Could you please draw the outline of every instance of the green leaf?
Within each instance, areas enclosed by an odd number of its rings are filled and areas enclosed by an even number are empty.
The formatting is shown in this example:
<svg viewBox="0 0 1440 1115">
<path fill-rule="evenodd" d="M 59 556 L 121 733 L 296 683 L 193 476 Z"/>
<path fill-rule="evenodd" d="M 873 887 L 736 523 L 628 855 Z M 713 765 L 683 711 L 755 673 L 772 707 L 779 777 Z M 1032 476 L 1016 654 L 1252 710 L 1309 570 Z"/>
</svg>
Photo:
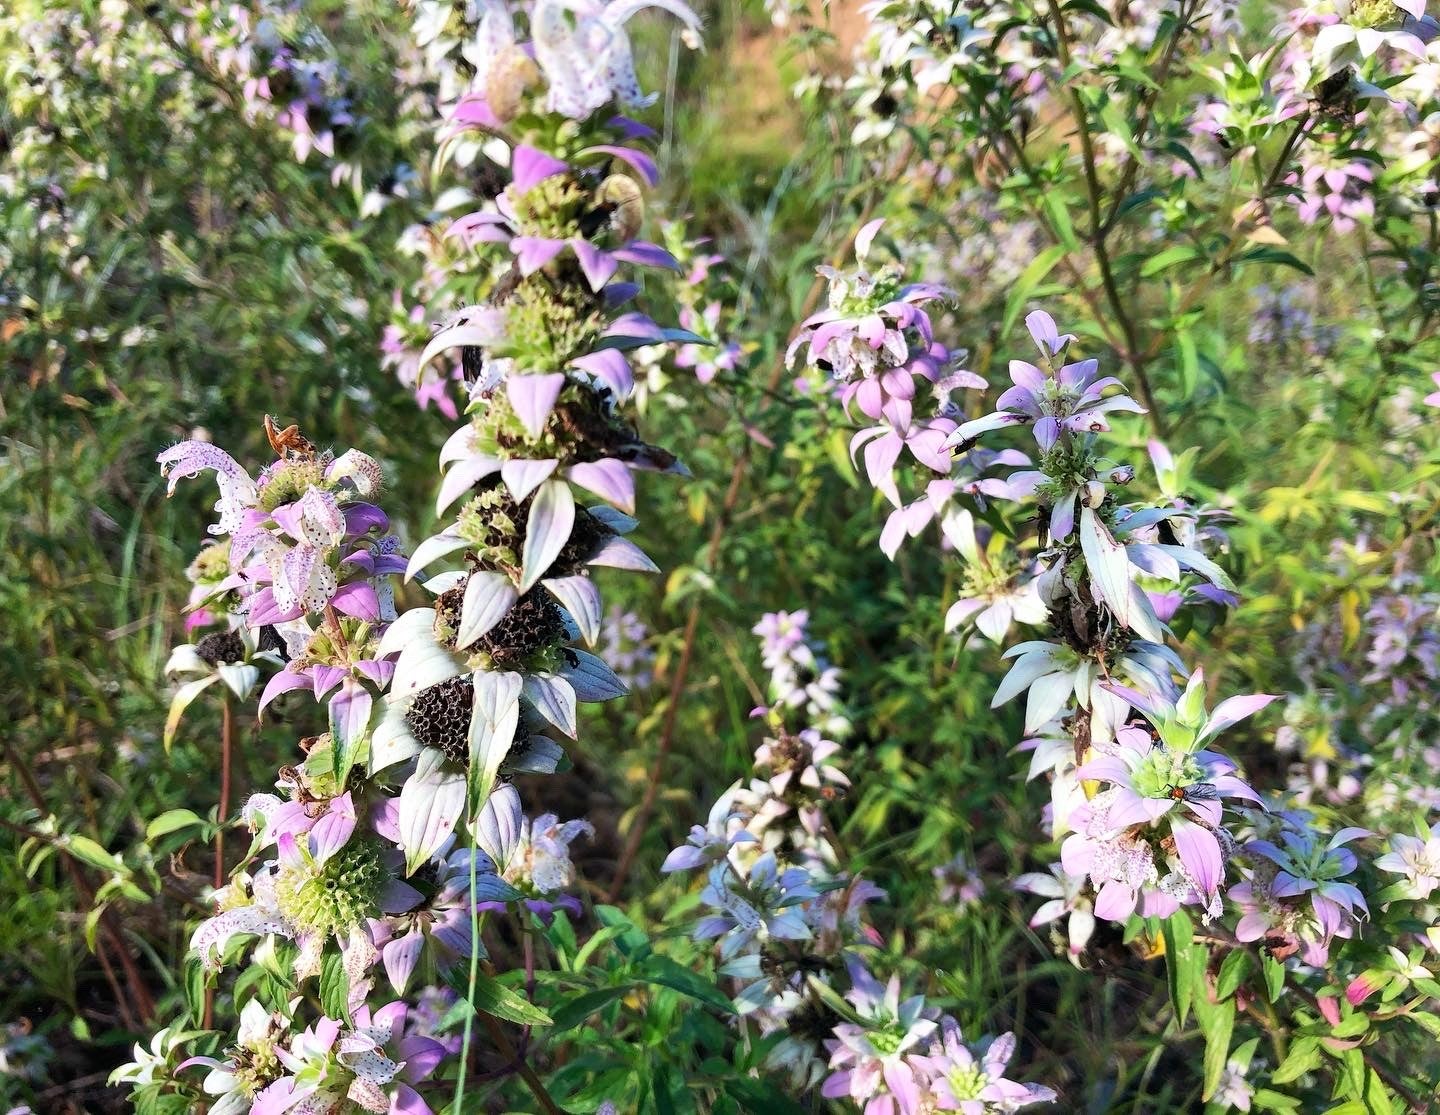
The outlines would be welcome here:
<svg viewBox="0 0 1440 1115">
<path fill-rule="evenodd" d="M 188 956 L 185 962 L 183 974 L 183 988 L 191 1022 L 197 1026 L 203 1025 L 203 1021 L 207 978 L 203 962 L 196 956 Z"/>
<path fill-rule="evenodd" d="M 1148 188 L 1136 192 L 1125 199 L 1115 210 L 1115 221 L 1148 204 L 1163 195 L 1162 191 L 1154 188 Z"/>
<path fill-rule="evenodd" d="M 343 955 L 338 952 L 329 952 L 324 956 L 319 983 L 319 992 L 322 1011 L 330 1018 L 350 1020 L 349 1002 L 350 982 L 347 974 Z"/>
<path fill-rule="evenodd" d="M 567 913 L 562 909 L 557 909 L 547 932 L 547 936 L 566 970 L 576 970 L 581 966 L 572 959 L 577 954 L 577 938 Z"/>
<path fill-rule="evenodd" d="M 668 957 L 656 954 L 649 956 L 638 972 L 649 982 L 668 987 L 727 1014 L 734 1014 L 734 1008 L 730 998 L 711 982 L 689 968 L 684 967 Z"/>
<path fill-rule="evenodd" d="M 1285 980 L 1285 969 L 1283 963 L 1264 953 L 1261 959 L 1262 969 L 1267 991 L 1267 995 L 1269 1002 L 1273 1003 L 1277 1001 L 1283 989 Z"/>
<path fill-rule="evenodd" d="M 1370 1026 L 1368 1016 L 1361 1012 L 1356 1012 L 1343 1019 L 1331 1029 L 1331 1036 L 1338 1038 L 1347 1039 L 1355 1038 L 1367 1032 Z"/>
<path fill-rule="evenodd" d="M 84 929 L 84 936 L 87 948 L 93 953 L 97 951 L 97 939 L 99 922 L 107 907 L 103 905 L 97 905 L 87 913 L 83 923 Z"/>
<path fill-rule="evenodd" d="M 1099 108 L 1099 117 L 1107 132 L 1120 139 L 1130 154 L 1138 159 L 1143 157 L 1143 152 L 1135 141 L 1132 127 L 1121 113 L 1117 104 L 1108 100 Z"/>
<path fill-rule="evenodd" d="M 1193 940 L 1193 929 L 1187 916 L 1182 912 L 1177 912 L 1163 922 L 1161 929 L 1165 945 L 1166 967 L 1171 1001 L 1179 1023 L 1183 1026 L 1189 1014 L 1194 994 L 1193 966 L 1188 962 Z"/>
<path fill-rule="evenodd" d="M 1292 268 L 1308 276 L 1313 276 L 1313 269 L 1291 253 L 1272 246 L 1260 246 L 1241 253 L 1236 257 L 1236 263 L 1269 263 Z"/>
<path fill-rule="evenodd" d="M 161 1095 L 158 1086 L 135 1092 L 132 1097 L 135 1107 L 136 1115 L 185 1115 L 191 1109 L 191 1100 L 186 1096 L 172 1093 Z"/>
<path fill-rule="evenodd" d="M 161 836 L 187 828 L 204 824 L 203 820 L 191 810 L 183 808 L 176 808 L 162 813 L 150 822 L 146 830 L 146 840 L 154 840 Z"/>
<path fill-rule="evenodd" d="M 1316 1068 L 1320 1064 L 1319 1038 L 1312 1036 L 1299 1036 L 1292 1042 L 1288 1055 L 1271 1076 L 1271 1083 L 1277 1085 L 1290 1083 Z"/>
<path fill-rule="evenodd" d="M 1069 0 L 1062 8 L 1067 14 L 1073 12 L 1082 12 L 1091 16 L 1109 26 L 1114 26 L 1113 16 L 1096 0 Z"/>
<path fill-rule="evenodd" d="M 1056 237 L 1060 244 L 1066 251 L 1077 252 L 1080 246 L 1073 227 L 1066 204 L 1060 191 L 1049 190 L 1043 192 L 1042 205 L 1054 228 Z"/>
<path fill-rule="evenodd" d="M 616 925 L 603 927 L 589 938 L 575 953 L 571 968 L 577 971 L 585 967 L 592 955 L 599 949 L 625 931 L 624 927 Z"/>
<path fill-rule="evenodd" d="M 1402 1115 L 1405 1109 L 1396 1102 L 1383 1080 L 1373 1068 L 1367 1068 L 1367 1088 L 1365 1098 L 1369 1111 L 1375 1115 Z"/>
<path fill-rule="evenodd" d="M 477 973 L 473 995 L 468 1001 L 478 1010 L 520 1025 L 552 1025 L 552 1020 L 549 1014 L 517 993 L 482 971 Z M 458 974 L 458 990 L 464 997 L 468 989 L 468 971 Z"/>
<path fill-rule="evenodd" d="M 1251 955 L 1247 950 L 1238 948 L 1231 951 L 1225 958 L 1220 967 L 1216 987 L 1218 998 L 1222 1001 L 1230 998 L 1248 977 L 1253 967 Z"/>
<path fill-rule="evenodd" d="M 1053 245 L 1031 261 L 1012 285 L 1005 307 L 998 340 L 1002 342 L 1006 339 L 1016 319 L 1034 290 L 1065 255 L 1067 251 L 1063 245 Z"/>
<path fill-rule="evenodd" d="M 601 1072 L 586 1083 L 584 1087 L 563 1097 L 562 1103 L 565 1110 L 576 1112 L 593 1112 L 605 1101 L 630 1092 L 636 1087 L 636 1074 L 628 1067 L 615 1067 Z M 560 1099 L 560 1094 L 557 1090 L 555 1098 Z"/>
<path fill-rule="evenodd" d="M 585 993 L 567 1001 L 553 1011 L 551 1021 L 557 1032 L 570 1029 L 582 1023 L 592 1015 L 631 992 L 636 985 L 631 982 L 619 986 L 603 988 Z"/>
<path fill-rule="evenodd" d="M 1160 273 L 1168 268 L 1184 262 L 1189 262 L 1201 257 L 1199 252 L 1193 245 L 1184 244 L 1172 246 L 1147 259 L 1140 269 L 1142 277 L 1151 277 Z"/>
<path fill-rule="evenodd" d="M 654 1107 L 657 1115 L 677 1115 L 677 1111 L 671 1091 L 671 1073 L 664 1064 L 657 1064 L 652 1062 L 653 1068 L 652 1085 L 654 1101 Z"/>
<path fill-rule="evenodd" d="M 1257 1110 L 1278 1112 L 1288 1115 L 1299 1110 L 1300 1106 L 1299 1100 L 1268 1089 L 1257 1089 L 1252 1098 L 1252 1104 Z"/>
<path fill-rule="evenodd" d="M 595 907 L 595 915 L 604 927 L 617 927 L 616 945 L 620 952 L 628 958 L 636 959 L 649 952 L 650 944 L 648 935 L 638 927 L 617 907 L 603 905 Z"/>
<path fill-rule="evenodd" d="M 1205 1025 L 1205 1049 L 1203 1059 L 1203 1099 L 1209 1101 L 1215 1094 L 1227 1063 L 1235 1014 L 1233 1003 L 1219 1004 Z"/>
<path fill-rule="evenodd" d="M 122 874 L 126 869 L 122 861 L 112 854 L 91 838 L 82 835 L 75 834 L 63 838 L 63 846 L 68 853 L 85 863 L 105 871 Z"/>
<path fill-rule="evenodd" d="M 1200 384 L 1200 356 L 1195 349 L 1195 336 L 1186 328 L 1175 332 L 1175 350 L 1179 358 L 1179 381 L 1183 395 L 1192 396 Z"/>
<path fill-rule="evenodd" d="M 1204 170 L 1188 147 L 1176 141 L 1172 141 L 1163 145 L 1162 149 L 1185 162 L 1195 173 L 1197 179 L 1204 177 Z"/>
</svg>

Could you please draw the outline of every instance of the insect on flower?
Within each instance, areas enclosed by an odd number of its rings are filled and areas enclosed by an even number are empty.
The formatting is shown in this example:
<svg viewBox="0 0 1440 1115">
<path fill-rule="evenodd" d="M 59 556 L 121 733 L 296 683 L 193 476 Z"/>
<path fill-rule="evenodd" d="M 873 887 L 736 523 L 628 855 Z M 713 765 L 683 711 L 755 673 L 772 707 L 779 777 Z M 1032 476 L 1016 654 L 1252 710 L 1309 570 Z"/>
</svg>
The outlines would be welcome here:
<svg viewBox="0 0 1440 1115">
<path fill-rule="evenodd" d="M 1166 796 L 1175 801 L 1210 801 L 1217 800 L 1219 796 L 1217 789 L 1209 783 L 1197 783 L 1192 785 L 1184 786 L 1170 784 L 1165 787 Z"/>
<path fill-rule="evenodd" d="M 300 433 L 298 425 L 292 424 L 282 429 L 278 429 L 274 418 L 267 414 L 264 418 L 264 427 L 268 441 L 278 457 L 285 459 L 292 455 L 301 456 L 314 456 L 315 446 Z"/>
</svg>

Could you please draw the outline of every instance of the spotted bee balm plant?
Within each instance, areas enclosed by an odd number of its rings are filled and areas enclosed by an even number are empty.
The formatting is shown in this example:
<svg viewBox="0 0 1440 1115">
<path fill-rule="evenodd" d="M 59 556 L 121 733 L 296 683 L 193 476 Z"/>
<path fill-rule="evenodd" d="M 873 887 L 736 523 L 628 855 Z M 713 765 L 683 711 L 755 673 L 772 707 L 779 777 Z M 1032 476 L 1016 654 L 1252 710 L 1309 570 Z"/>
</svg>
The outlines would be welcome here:
<svg viewBox="0 0 1440 1115">
<path fill-rule="evenodd" d="M 1204 1038 L 1204 1098 L 1210 1103 L 1295 1111 L 1282 1086 L 1314 1073 L 1330 1073 L 1337 1095 L 1389 1110 L 1425 1108 L 1384 1053 L 1385 1043 L 1413 1040 L 1405 1018 L 1357 1011 L 1380 985 L 1397 986 L 1411 960 L 1397 948 L 1373 985 L 1364 970 L 1387 935 L 1419 923 L 1403 900 L 1427 887 L 1362 890 L 1356 844 L 1379 834 L 1356 824 L 1326 832 L 1318 818 L 1279 789 L 1263 795 L 1215 745 L 1218 736 L 1272 704 L 1272 694 L 1233 696 L 1208 709 L 1205 671 L 1187 665 L 1171 644 L 1178 612 L 1235 606 L 1238 589 L 1210 555 L 1226 538 L 1219 518 L 1178 493 L 1182 467 L 1162 444 L 1149 442 L 1161 498 L 1128 499 L 1136 470 L 1110 458 L 1104 442 L 1113 415 L 1145 413 L 1115 377 L 1101 376 L 1098 359 L 1078 357 L 1082 342 L 1038 309 L 1024 319 L 1039 360 L 1011 359 L 1008 384 L 989 414 L 959 422 L 947 393 L 935 392 L 931 416 L 917 417 L 911 404 L 925 384 L 986 385 L 968 372 L 937 372 L 935 356 L 944 354 L 924 310 L 894 316 L 896 291 L 933 299 L 938 288 L 829 272 L 833 306 L 803 323 L 809 365 L 834 380 L 840 400 L 874 399 L 863 413 L 877 424 L 852 436 L 869 479 L 894 508 L 880 540 L 887 557 L 938 520 L 943 538 L 971 568 L 993 569 L 1008 540 L 1037 537 L 1018 579 L 996 582 L 967 577 L 945 627 L 968 624 L 998 643 L 1013 622 L 1040 628 L 1043 636 L 1011 645 L 994 706 L 1025 696 L 1023 749 L 1033 752 L 1029 778 L 1048 778 L 1052 799 L 1040 822 L 1059 845 L 1059 862 L 1015 879 L 1015 889 L 1047 898 L 1031 924 L 1069 923 L 1057 946 L 1080 963 L 1100 922 L 1118 923 L 1165 955 L 1176 1021 L 1194 1012 Z M 1426 838 L 1397 833 L 1371 867 L 1418 878 Z M 982 452 L 979 443 L 1010 427 L 1028 431 L 1027 448 Z M 1269 1087 L 1256 1091 L 1261 1040 L 1274 1042 Z M 906 1111 L 903 1086 L 887 1076 L 882 1087 Z M 896 467 L 901 447 L 911 447 L 913 481 Z M 992 533 L 981 558 L 975 522 L 981 514 Z M 925 495 L 907 505 L 900 480 L 922 487 Z M 879 224 L 857 238 L 856 253 L 864 258 Z M 1034 508 L 1024 519 L 1004 516 L 1006 503 Z M 1259 1021 L 1257 1036 L 1241 1037 L 1247 1012 Z M 948 453 L 919 451 L 937 432 Z M 1285 1035 L 1335 1034 L 1288 1044 Z M 1257 992 L 1269 1003 L 1264 1012 L 1249 1009 Z"/>
<path fill-rule="evenodd" d="M 357 449 L 337 455 L 264 418 L 276 459 L 254 474 L 208 441 L 187 441 L 159 454 L 170 484 L 209 472 L 220 488 L 213 542 L 197 561 L 191 614 L 222 629 L 177 652 L 171 667 L 209 673 L 183 690 L 186 702 L 219 676 L 243 699 L 269 669 L 258 710 L 269 715 L 299 689 L 326 706 L 320 729 L 278 773 L 274 792 L 252 793 L 241 810 L 253 844 L 212 895 L 214 910 L 191 937 L 196 987 L 239 967 L 225 998 L 239 1028 L 217 1038 L 199 1013 L 166 1029 L 115 1077 L 133 1084 L 141 1111 L 203 1103 L 211 1112 L 422 1112 L 465 1105 L 474 1045 L 491 1041 L 508 1063 L 495 1077 L 521 1075 L 544 1110 L 559 1110 L 494 1016 L 532 1026 L 550 1021 L 543 1010 L 495 979 L 486 951 L 486 921 L 519 916 L 527 937 L 565 908 L 578 912 L 568 846 L 594 830 L 586 819 L 526 818 L 512 778 L 554 772 L 566 762 L 561 741 L 579 734 L 578 705 L 621 696 L 626 688 L 593 647 L 606 612 L 592 573 L 605 567 L 652 573 L 657 568 L 633 541 L 636 471 L 685 472 L 675 455 L 642 440 L 623 408 L 633 385 L 625 350 L 659 341 L 701 339 L 622 308 L 638 288 L 616 275 L 622 265 L 674 267 L 668 252 L 639 240 L 642 189 L 657 182 L 643 127 L 613 114 L 641 102 L 622 27 L 632 7 L 601 7 L 572 29 L 558 7 L 531 13 L 531 44 L 518 42 L 513 13 L 500 2 L 487 7 L 479 28 L 480 67 L 449 117 L 455 129 L 481 127 L 505 141 L 495 173 L 508 181 L 496 198 L 448 229 L 493 277 L 481 301 L 447 311 L 419 361 L 421 378 L 440 355 L 458 352 L 468 399 L 466 418 L 440 452 L 439 529 L 404 555 L 382 508 L 383 467 Z M 464 1024 L 458 1048 L 437 1033 L 450 1023 L 417 1010 L 417 993 L 440 983 Z M 396 613 L 396 585 L 419 578 L 432 602 Z M 684 5 L 665 5 L 691 29 L 699 23 Z"/>
<path fill-rule="evenodd" d="M 0 593 L 7 728 L 0 736 L 0 972 L 0 1110 L 11 1115 L 326 1115 L 523 1112 L 617 1115 L 929 1115 L 1053 1111 L 1420 1115 L 1440 1106 L 1440 497 L 1440 22 L 1424 0 L 876 0 L 851 7 L 772 0 L 704 12 L 677 0 L 11 1 L 0 9 Z"/>
</svg>

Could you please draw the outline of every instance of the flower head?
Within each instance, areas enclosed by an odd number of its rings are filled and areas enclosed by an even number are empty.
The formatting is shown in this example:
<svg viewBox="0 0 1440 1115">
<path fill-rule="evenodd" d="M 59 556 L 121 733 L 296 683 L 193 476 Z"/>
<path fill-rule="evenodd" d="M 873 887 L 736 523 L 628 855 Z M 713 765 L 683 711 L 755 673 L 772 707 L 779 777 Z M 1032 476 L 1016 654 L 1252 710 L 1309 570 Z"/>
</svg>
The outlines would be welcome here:
<svg viewBox="0 0 1440 1115">
<path fill-rule="evenodd" d="M 846 961 L 851 985 L 846 997 L 860 1021 L 839 1023 L 825 1046 L 830 1052 L 831 1075 L 822 1084 L 822 1095 L 832 1098 L 846 1097 L 865 1102 L 865 1115 L 891 1115 L 898 1110 L 906 1115 L 919 1111 L 923 1091 L 916 1069 L 921 1046 L 938 1026 L 922 995 L 901 999 L 899 978 L 895 977 L 882 986 L 856 958 Z"/>
<path fill-rule="evenodd" d="M 1351 937 L 1354 925 L 1369 909 L 1359 888 L 1343 879 L 1358 867 L 1356 856 L 1345 844 L 1372 834 L 1361 828 L 1343 828 L 1328 838 L 1311 828 L 1304 814 L 1289 814 L 1277 818 L 1278 840 L 1256 839 L 1243 848 L 1251 866 L 1247 881 L 1232 888 L 1231 895 L 1244 912 L 1235 930 L 1238 940 L 1253 941 L 1263 936 L 1289 942 L 1292 949 L 1304 943 L 1306 963 L 1324 964 L 1333 937 Z"/>
<path fill-rule="evenodd" d="M 1105 389 L 1119 385 L 1118 379 L 1098 376 L 1098 361 L 1091 359 L 1062 364 L 1058 362 L 1074 335 L 1060 334 L 1051 315 L 1038 310 L 1026 317 L 1027 326 L 1041 353 L 1041 367 L 1019 359 L 1010 361 L 1011 386 L 997 399 L 997 410 L 990 415 L 960 425 L 947 444 L 965 443 L 988 431 L 1014 425 L 1031 425 L 1037 443 L 1043 452 L 1051 452 L 1064 434 L 1070 435 L 1109 430 L 1105 415 L 1116 410 L 1143 414 L 1143 409 L 1125 393 L 1104 396 Z"/>
<path fill-rule="evenodd" d="M 1402 875 L 1412 898 L 1426 900 L 1440 884 L 1440 822 L 1427 829 L 1420 828 L 1418 837 L 1399 832 L 1390 836 L 1389 851 L 1374 860 L 1374 866 L 1388 872 Z"/>
<path fill-rule="evenodd" d="M 1054 1102 L 1057 1097 L 1053 1089 L 1040 1085 L 1019 1083 L 1006 1078 L 1005 1072 L 1016 1051 L 1015 1034 L 1006 1033 L 972 1047 L 964 1041 L 958 1023 L 948 1016 L 941 1020 L 941 1037 L 924 1060 L 924 1066 L 933 1076 L 929 1086 L 938 1111 L 961 1111 L 965 1115 L 985 1115 L 992 1112 L 1012 1112 L 1033 1104 Z"/>
</svg>

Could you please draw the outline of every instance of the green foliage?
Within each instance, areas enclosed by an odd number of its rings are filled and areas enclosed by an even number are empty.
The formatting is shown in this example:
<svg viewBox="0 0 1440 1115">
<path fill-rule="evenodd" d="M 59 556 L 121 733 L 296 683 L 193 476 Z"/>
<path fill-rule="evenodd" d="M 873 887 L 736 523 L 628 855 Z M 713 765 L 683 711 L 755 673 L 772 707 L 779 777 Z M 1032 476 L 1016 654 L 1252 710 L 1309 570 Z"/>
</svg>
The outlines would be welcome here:
<svg viewBox="0 0 1440 1115">
<path fill-rule="evenodd" d="M 683 455 L 693 479 L 642 485 L 643 544 L 667 574 L 650 584 L 614 579 L 604 586 L 653 628 L 657 684 L 591 715 L 573 782 L 608 803 L 585 914 L 506 926 L 550 965 L 479 978 L 443 1024 L 453 1030 L 478 1010 L 532 1036 L 550 1093 L 569 1111 L 793 1112 L 760 1070 L 777 1036 L 737 1043 L 731 1004 L 707 947 L 687 938 L 696 900 L 659 862 L 726 787 L 749 772 L 765 684 L 750 628 L 764 610 L 807 607 L 852 693 L 851 793 L 840 809 L 849 868 L 885 887 L 876 969 L 897 970 L 971 1032 L 1018 1031 L 1033 1077 L 1058 1087 L 1068 1111 L 1214 1110 L 1228 1064 L 1264 1066 L 1257 1111 L 1400 1111 L 1393 1080 L 1433 1093 L 1434 980 L 1394 980 L 1360 1009 L 1327 984 L 1338 1023 L 1263 945 L 1225 949 L 1185 914 L 1122 932 L 1103 924 L 1080 970 L 1006 882 L 1058 857 L 1033 822 L 1045 792 L 1015 778 L 1019 714 L 989 707 L 1001 666 L 986 646 L 962 646 L 942 628 L 957 574 L 921 544 L 888 563 L 876 545 L 887 508 L 853 477 L 845 452 L 854 426 L 837 407 L 793 391 L 782 359 L 789 331 L 819 295 L 812 278 L 866 215 L 888 215 L 886 237 L 903 260 L 947 257 L 960 300 L 943 325 L 993 383 L 1023 344 L 1017 324 L 1037 302 L 1064 304 L 1088 348 L 1139 378 L 1174 451 L 1196 448 L 1185 490 L 1233 516 L 1225 567 L 1243 590 L 1238 609 L 1176 632 L 1226 690 L 1335 695 L 1331 704 L 1294 708 L 1301 763 L 1330 763 L 1364 734 L 1395 787 L 1434 777 L 1423 748 L 1436 724 L 1398 700 L 1378 709 L 1363 690 L 1366 612 L 1401 572 L 1435 589 L 1439 466 L 1433 414 L 1416 404 L 1437 364 L 1436 221 L 1398 203 L 1420 172 L 1379 164 L 1382 206 L 1351 235 L 1311 235 L 1285 208 L 1289 133 L 1243 119 L 1233 143 L 1254 153 L 1192 182 L 1158 167 L 1202 164 L 1187 124 L 1193 94 L 1210 81 L 1240 110 L 1262 95 L 1257 62 L 1232 55 L 1155 80 L 1161 45 L 1081 79 L 1078 130 L 1115 140 L 1118 162 L 1093 198 L 1064 133 L 1038 126 L 1021 164 L 958 166 L 967 142 L 1009 132 L 1015 106 L 980 84 L 956 83 L 945 119 L 910 117 L 882 158 L 848 142 L 855 107 L 820 93 L 797 106 L 787 87 L 829 54 L 829 31 L 808 25 L 783 44 L 758 14 L 726 6 L 713 21 L 708 55 L 679 69 L 662 161 L 684 167 L 650 215 L 688 212 L 731 261 L 716 286 L 744 351 L 740 369 L 702 390 L 683 369 L 664 369 L 644 398 L 644 432 Z M 9 15 L 0 24 L 5 159 L 0 200 L 0 684 L 6 793 L 0 797 L 0 956 L 17 977 L 0 1022 L 29 1017 L 60 1052 L 59 1085 L 110 1068 L 146 1030 L 117 955 L 125 950 L 147 995 L 206 1019 L 205 973 L 181 961 L 213 867 L 221 721 L 216 689 L 196 697 L 166 754 L 164 659 L 182 633 L 181 576 L 209 499 L 188 489 L 167 502 L 153 456 L 198 429 L 238 451 L 263 445 L 259 414 L 299 423 L 316 444 L 357 444 L 384 462 L 388 487 L 414 501 L 399 529 L 416 538 L 430 525 L 434 454 L 449 428 L 380 367 L 378 339 L 415 264 L 394 243 L 417 213 L 402 203 L 367 218 L 318 162 L 297 164 L 276 129 L 244 120 L 235 91 L 135 4 L 107 34 L 132 67 L 85 61 L 27 84 L 36 53 Z M 425 165 L 433 152 L 399 102 L 406 15 L 389 5 L 328 5 L 327 26 L 373 96 L 367 166 Z M 237 713 L 234 786 L 259 789 L 293 739 L 326 725 Z M 1324 339 L 1249 339 L 1270 287 L 1301 289 Z M 1283 788 L 1290 759 L 1275 750 L 1273 719 L 1239 734 L 1235 754 L 1258 783 Z M 960 909 L 937 904 L 932 869 L 963 850 L 985 877 L 984 900 Z M 1356 803 L 1322 788 L 1313 806 L 1338 828 L 1362 808 L 1408 832 L 1407 806 L 1363 785 Z M 276 1007 L 293 992 L 280 962 L 242 986 L 209 988 L 209 1009 L 228 1017 L 250 993 Z M 658 768 L 657 802 L 620 895 L 605 894 L 614 857 Z M 982 200 L 1026 245 L 981 265 L 962 254 L 982 236 Z M 152 1086 L 132 1096 L 141 1115 L 189 1111 L 190 1099 Z M 475 1110 L 532 1102 L 512 1073 L 475 1101 Z M 332 962 L 319 980 L 323 1009 L 344 1015 L 348 980 Z M 1394 969 L 1380 942 L 1361 930 L 1355 971 Z M 1139 420 L 1114 423 L 1130 464 L 1154 430 Z M 1336 632 L 1309 677 L 1298 673 L 1303 637 Z M 1239 222 L 1236 201 L 1268 190 L 1269 222 Z M 50 5 L 100 35 L 100 4 Z M 0 1085 L 0 1102 L 30 1102 L 39 1084 Z M 1102 19 L 1102 5 L 1069 3 L 1067 19 Z M 337 774 L 360 760 L 345 747 L 332 754 Z M 949 186 L 916 167 L 956 169 Z M 1374 887 L 1373 906 L 1403 897 Z"/>
</svg>

